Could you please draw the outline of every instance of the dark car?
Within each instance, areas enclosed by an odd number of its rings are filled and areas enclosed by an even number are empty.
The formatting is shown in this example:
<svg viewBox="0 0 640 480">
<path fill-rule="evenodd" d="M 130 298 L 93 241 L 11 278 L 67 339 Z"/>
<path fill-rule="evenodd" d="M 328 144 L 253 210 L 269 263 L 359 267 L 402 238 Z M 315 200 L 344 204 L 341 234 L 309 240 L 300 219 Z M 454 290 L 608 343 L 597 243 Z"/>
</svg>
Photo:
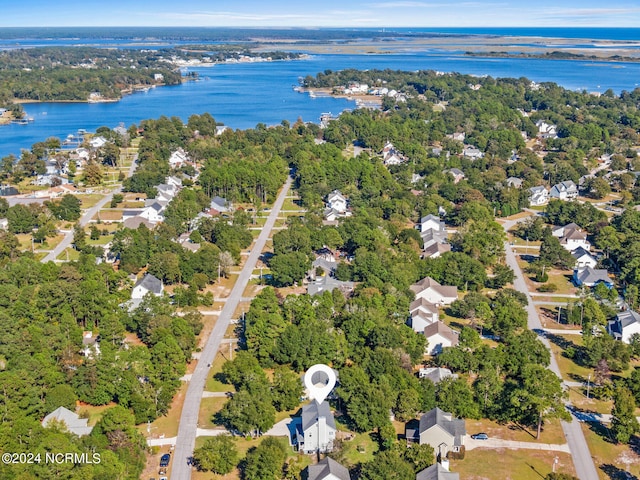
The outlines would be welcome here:
<svg viewBox="0 0 640 480">
<path fill-rule="evenodd" d="M 168 466 L 170 461 L 170 457 L 171 457 L 169 453 L 162 455 L 161 459 L 160 460 L 160 467 L 166 467 Z"/>
<path fill-rule="evenodd" d="M 472 437 L 470 438 L 477 440 L 488 440 L 489 436 L 485 433 L 478 433 L 470 436 Z"/>
</svg>

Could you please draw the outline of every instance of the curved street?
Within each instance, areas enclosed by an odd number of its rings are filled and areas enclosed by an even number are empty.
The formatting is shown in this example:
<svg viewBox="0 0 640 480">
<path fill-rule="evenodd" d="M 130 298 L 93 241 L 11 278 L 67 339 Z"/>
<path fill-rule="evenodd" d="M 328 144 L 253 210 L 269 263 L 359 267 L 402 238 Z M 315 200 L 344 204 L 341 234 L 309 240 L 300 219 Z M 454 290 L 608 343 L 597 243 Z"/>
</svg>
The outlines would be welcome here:
<svg viewBox="0 0 640 480">
<path fill-rule="evenodd" d="M 249 281 L 253 271 L 278 217 L 293 180 L 290 176 L 285 183 L 276 200 L 261 232 L 252 248 L 225 304 L 201 354 L 188 386 L 181 414 L 171 476 L 172 480 L 189 480 L 191 476 L 191 459 L 195 445 L 200 404 L 209 371 L 220 345 Z"/>
</svg>

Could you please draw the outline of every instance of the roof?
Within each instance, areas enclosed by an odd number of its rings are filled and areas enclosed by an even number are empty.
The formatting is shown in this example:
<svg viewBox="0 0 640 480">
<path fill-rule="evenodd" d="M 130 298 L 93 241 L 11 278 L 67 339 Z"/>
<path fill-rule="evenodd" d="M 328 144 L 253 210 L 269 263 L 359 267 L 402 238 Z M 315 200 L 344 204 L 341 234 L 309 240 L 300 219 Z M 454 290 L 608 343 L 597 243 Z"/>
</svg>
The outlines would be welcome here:
<svg viewBox="0 0 640 480">
<path fill-rule="evenodd" d="M 410 313 L 413 313 L 415 310 L 420 309 L 428 311 L 432 313 L 438 313 L 439 311 L 438 307 L 434 304 L 428 301 L 423 298 L 420 298 L 415 300 L 410 304 L 409 309 Z"/>
<path fill-rule="evenodd" d="M 342 195 L 340 191 L 336 190 L 333 190 L 327 197 L 327 202 L 332 202 L 336 200 L 339 200 L 346 201 L 346 198 Z"/>
<path fill-rule="evenodd" d="M 522 186 L 523 182 L 523 180 L 519 178 L 515 177 L 510 177 L 506 179 L 506 184 L 509 186 L 518 188 Z"/>
<path fill-rule="evenodd" d="M 333 414 L 330 409 L 328 401 L 324 401 L 320 404 L 312 400 L 312 402 L 302 407 L 301 419 L 302 421 L 302 431 L 304 431 L 316 424 L 319 417 L 325 417 L 327 425 L 336 430 L 336 426 Z"/>
<path fill-rule="evenodd" d="M 343 292 L 343 293 L 352 291 L 355 285 L 353 282 L 343 281 L 338 280 L 333 277 L 325 275 L 319 280 L 315 282 L 308 285 L 308 294 L 311 296 L 321 293 L 325 291 L 332 291 L 337 288 Z"/>
<path fill-rule="evenodd" d="M 537 186 L 529 188 L 529 191 L 533 194 L 539 194 L 543 192 L 547 192 L 547 190 L 545 186 Z"/>
<path fill-rule="evenodd" d="M 55 421 L 63 423 L 66 425 L 68 431 L 79 436 L 87 435 L 91 432 L 93 427 L 87 427 L 88 419 L 82 419 L 75 413 L 61 406 L 46 416 L 42 422 L 43 427 L 47 427 L 51 421 Z"/>
<path fill-rule="evenodd" d="M 564 181 L 557 184 L 553 186 L 553 188 L 560 192 L 564 191 L 573 190 L 577 191 L 577 187 L 575 183 L 573 181 L 569 180 L 568 181 Z"/>
<path fill-rule="evenodd" d="M 633 310 L 626 310 L 626 311 L 618 313 L 616 319 L 622 329 L 626 328 L 635 323 L 640 323 L 640 314 Z"/>
<path fill-rule="evenodd" d="M 421 471 L 416 474 L 416 480 L 459 480 L 459 474 L 457 473 L 451 472 L 444 468 L 439 462 Z"/>
<path fill-rule="evenodd" d="M 583 256 L 587 256 L 593 259 L 593 261 L 597 259 L 587 250 L 582 247 L 578 247 L 578 248 L 574 250 L 571 254 L 576 260 L 582 258 Z"/>
<path fill-rule="evenodd" d="M 332 480 L 333 478 L 341 480 L 350 480 L 350 477 L 348 469 L 331 458 L 327 456 L 326 458 L 314 465 L 309 465 L 308 470 L 308 480 L 323 480 L 332 475 Z"/>
<path fill-rule="evenodd" d="M 148 229 L 152 229 L 156 226 L 150 222 L 146 219 L 142 217 L 138 216 L 128 217 L 123 223 L 125 228 L 133 229 L 137 229 L 140 225 L 144 224 Z"/>
<path fill-rule="evenodd" d="M 449 340 L 452 344 L 452 346 L 458 345 L 458 334 L 447 325 L 440 321 L 437 321 L 425 327 L 424 332 L 425 337 L 428 339 L 436 335 L 439 335 Z"/>
<path fill-rule="evenodd" d="M 435 384 L 448 377 L 458 378 L 458 374 L 453 374 L 450 369 L 444 368 L 435 367 L 431 368 L 420 369 L 419 374 L 420 378 L 427 378 Z"/>
<path fill-rule="evenodd" d="M 451 245 L 447 243 L 434 242 L 426 247 L 424 250 L 425 257 L 430 258 L 439 253 L 441 254 L 447 252 L 451 251 Z"/>
<path fill-rule="evenodd" d="M 457 287 L 453 286 L 444 286 L 440 284 L 436 281 L 430 277 L 425 277 L 425 278 L 414 284 L 409 287 L 415 294 L 417 294 L 425 290 L 430 288 L 434 290 L 439 293 L 443 297 L 457 297 Z"/>
<path fill-rule="evenodd" d="M 577 269 L 574 272 L 574 276 L 577 281 L 578 285 L 584 284 L 587 286 L 591 286 L 601 282 L 611 285 L 613 283 L 612 279 L 608 275 L 607 269 L 594 269 L 588 266 L 583 268 Z"/>
<path fill-rule="evenodd" d="M 433 427 L 437 425 L 454 437 L 454 445 L 462 445 L 462 439 L 466 434 L 465 420 L 453 418 L 452 414 L 444 411 L 436 407 L 423 415 L 420 419 L 419 424 L 419 432 L 421 434 Z"/>
<path fill-rule="evenodd" d="M 448 170 L 448 172 L 449 172 L 455 176 L 460 176 L 460 175 L 464 176 L 464 172 L 457 168 L 453 168 Z"/>
<path fill-rule="evenodd" d="M 134 288 L 140 286 L 144 288 L 148 291 L 158 295 L 162 293 L 163 289 L 163 285 L 161 280 L 151 274 L 147 273 L 142 278 L 138 280 L 134 286 Z"/>
<path fill-rule="evenodd" d="M 427 214 L 429 215 L 424 216 L 420 219 L 420 223 L 424 223 L 426 222 L 433 221 L 437 223 L 440 223 L 441 221 L 440 217 L 437 216 L 432 214 Z"/>
</svg>

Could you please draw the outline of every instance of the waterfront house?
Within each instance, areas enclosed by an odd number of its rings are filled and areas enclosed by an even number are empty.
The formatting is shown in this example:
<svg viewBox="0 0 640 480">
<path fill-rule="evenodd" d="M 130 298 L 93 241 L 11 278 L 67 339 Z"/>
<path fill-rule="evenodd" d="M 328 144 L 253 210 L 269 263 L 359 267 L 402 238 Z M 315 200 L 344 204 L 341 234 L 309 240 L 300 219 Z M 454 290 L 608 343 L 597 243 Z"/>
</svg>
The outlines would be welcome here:
<svg viewBox="0 0 640 480">
<path fill-rule="evenodd" d="M 302 478 L 309 480 L 350 480 L 350 475 L 348 469 L 331 458 L 330 457 L 326 457 L 315 465 L 309 465 L 307 468 L 307 476 Z"/>
<path fill-rule="evenodd" d="M 60 424 L 66 426 L 67 431 L 80 437 L 88 435 L 92 432 L 93 427 L 88 426 L 88 419 L 81 419 L 76 413 L 71 411 L 66 408 L 61 406 L 46 416 L 44 418 L 41 423 L 44 428 L 46 428 L 51 425 Z"/>
<path fill-rule="evenodd" d="M 420 445 L 427 444 L 432 446 L 436 454 L 441 458 L 445 458 L 449 451 L 459 452 L 464 445 L 464 440 L 466 433 L 466 429 L 465 420 L 454 418 L 452 414 L 443 411 L 437 407 L 422 415 L 416 429 L 415 422 L 409 422 L 406 427 L 405 434 L 407 440 L 419 443 Z"/>
<path fill-rule="evenodd" d="M 541 206 L 546 204 L 549 200 L 549 192 L 545 186 L 537 186 L 529 188 L 530 195 L 529 196 L 529 202 L 530 206 Z"/>
<path fill-rule="evenodd" d="M 640 334 L 640 314 L 634 310 L 629 310 L 618 313 L 615 319 L 608 322 L 607 330 L 616 340 L 620 340 L 628 344 L 630 343 L 632 335 L 636 334 Z"/>
<path fill-rule="evenodd" d="M 437 321 L 425 327 L 423 332 L 427 341 L 427 344 L 425 349 L 427 354 L 432 356 L 442 354 L 443 349 L 449 347 L 455 347 L 459 342 L 459 334 L 441 321 Z"/>
<path fill-rule="evenodd" d="M 414 292 L 416 300 L 422 298 L 433 304 L 440 305 L 449 305 L 458 299 L 456 286 L 443 286 L 430 277 L 425 277 L 425 278 L 410 286 L 410 290 Z"/>
<path fill-rule="evenodd" d="M 106 145 L 107 141 L 104 137 L 100 136 L 99 136 L 92 138 L 89 142 L 90 147 L 93 149 L 97 149 L 101 148 L 105 145 Z"/>
<path fill-rule="evenodd" d="M 574 284 L 577 286 L 595 287 L 599 283 L 604 283 L 608 288 L 612 288 L 614 284 L 613 280 L 610 278 L 606 269 L 594 269 L 590 267 L 584 267 L 582 268 L 578 268 L 574 270 L 573 277 Z"/>
<path fill-rule="evenodd" d="M 568 181 L 564 181 L 557 184 L 552 187 L 548 197 L 552 198 L 556 198 L 562 200 L 571 200 L 575 199 L 578 195 L 578 189 L 576 185 L 573 181 L 569 180 Z"/>
<path fill-rule="evenodd" d="M 306 454 L 319 453 L 327 453 L 332 451 L 337 429 L 334 417 L 329 407 L 329 403 L 325 400 L 320 404 L 314 401 L 302 407 L 301 416 L 295 420 L 295 438 L 292 443 L 298 446 L 298 450 Z"/>
</svg>

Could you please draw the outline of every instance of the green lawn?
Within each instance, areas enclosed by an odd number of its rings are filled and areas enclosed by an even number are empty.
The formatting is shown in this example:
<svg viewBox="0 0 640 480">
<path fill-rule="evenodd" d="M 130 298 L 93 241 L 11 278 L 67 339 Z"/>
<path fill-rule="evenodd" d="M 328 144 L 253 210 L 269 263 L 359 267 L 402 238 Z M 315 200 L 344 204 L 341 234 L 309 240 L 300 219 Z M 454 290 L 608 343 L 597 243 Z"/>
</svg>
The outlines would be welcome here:
<svg viewBox="0 0 640 480">
<path fill-rule="evenodd" d="M 627 469 L 636 478 L 640 477 L 640 455 L 633 452 L 629 446 L 614 443 L 609 440 L 608 429 L 600 424 L 592 424 L 582 423 L 581 425 L 591 454 L 598 470 L 599 478 L 603 480 L 622 480 L 626 478 L 624 473 Z"/>
<path fill-rule="evenodd" d="M 84 195 L 76 195 L 81 201 L 81 208 L 86 209 L 90 208 L 97 204 L 100 200 L 104 198 L 104 195 L 100 194 L 88 194 Z"/>
<path fill-rule="evenodd" d="M 374 455 L 379 450 L 378 442 L 374 439 L 370 433 L 360 433 L 362 434 L 357 434 L 350 440 L 346 440 L 342 441 L 342 449 L 337 455 L 339 462 L 348 467 L 367 462 L 373 459 Z"/>
<path fill-rule="evenodd" d="M 478 448 L 467 452 L 464 460 L 450 460 L 450 470 L 460 474 L 460 479 L 489 480 L 540 480 L 552 471 L 554 459 L 559 459 L 555 471 L 564 473 L 575 474 L 572 460 L 570 454 L 548 451 L 504 449 L 505 448 L 491 449 Z"/>
</svg>

